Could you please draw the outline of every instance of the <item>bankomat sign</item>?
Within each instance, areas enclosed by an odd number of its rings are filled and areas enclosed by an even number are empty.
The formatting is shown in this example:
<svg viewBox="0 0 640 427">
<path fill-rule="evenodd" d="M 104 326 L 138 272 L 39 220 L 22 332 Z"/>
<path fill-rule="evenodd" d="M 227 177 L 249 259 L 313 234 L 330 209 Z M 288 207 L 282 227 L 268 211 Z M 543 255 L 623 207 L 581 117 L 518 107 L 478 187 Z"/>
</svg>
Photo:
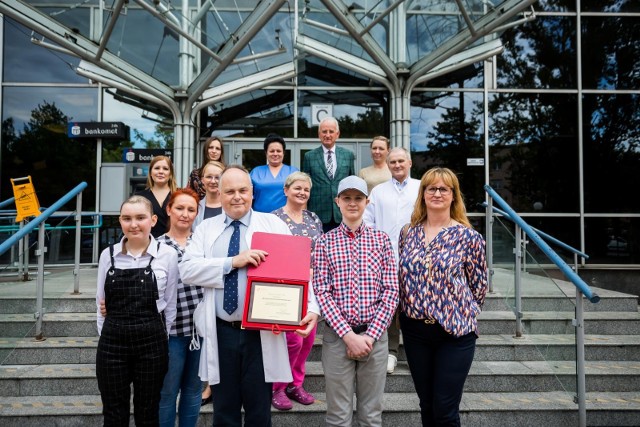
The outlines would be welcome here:
<svg viewBox="0 0 640 427">
<path fill-rule="evenodd" d="M 99 138 L 106 139 L 129 140 L 129 129 L 123 122 L 70 122 L 68 125 L 68 137 L 73 138 Z"/>
<path fill-rule="evenodd" d="M 172 159 L 172 150 L 164 149 L 143 149 L 127 148 L 123 150 L 123 154 L 122 161 L 125 163 L 148 163 L 156 156 L 166 156 Z"/>
</svg>

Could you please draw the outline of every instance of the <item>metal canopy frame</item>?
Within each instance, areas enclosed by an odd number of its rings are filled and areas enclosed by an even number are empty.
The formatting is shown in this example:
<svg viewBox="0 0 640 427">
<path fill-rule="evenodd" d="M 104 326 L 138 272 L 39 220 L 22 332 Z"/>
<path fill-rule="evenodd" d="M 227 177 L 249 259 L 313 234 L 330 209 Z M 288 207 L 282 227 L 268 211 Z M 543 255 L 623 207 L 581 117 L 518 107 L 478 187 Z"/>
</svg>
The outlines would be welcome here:
<svg viewBox="0 0 640 427">
<path fill-rule="evenodd" d="M 178 0 L 179 10 L 165 0 L 133 0 L 131 4 L 152 16 L 179 37 L 179 84 L 172 86 L 146 73 L 108 50 L 107 46 L 123 10 L 129 7 L 129 0 L 113 0 L 109 17 L 97 40 L 92 40 L 66 27 L 54 19 L 20 0 L 1 0 L 0 12 L 42 35 L 53 43 L 33 38 L 34 43 L 73 55 L 81 59 L 76 71 L 80 75 L 115 88 L 130 95 L 124 98 L 142 105 L 146 101 L 168 109 L 173 117 L 175 133 L 174 141 L 174 160 L 177 178 L 184 182 L 193 164 L 196 120 L 199 111 L 218 102 L 289 80 L 295 81 L 297 64 L 308 54 L 381 84 L 389 90 L 391 130 L 391 137 L 397 145 L 410 149 L 410 96 L 415 86 L 500 53 L 503 49 L 496 33 L 535 17 L 532 12 L 514 23 L 514 17 L 537 0 L 505 0 L 495 7 L 486 1 L 483 15 L 467 9 L 469 2 L 459 0 L 447 3 L 450 8 L 457 8 L 463 26 L 462 30 L 413 64 L 406 64 L 406 21 L 409 9 L 422 5 L 420 1 L 400 0 L 377 2 L 368 10 L 354 9 L 357 5 L 340 0 L 317 0 L 340 25 L 334 27 L 306 18 L 306 9 L 298 13 L 298 0 L 293 0 L 296 11 L 287 10 L 295 15 L 292 60 L 219 85 L 213 84 L 229 66 L 286 52 L 283 45 L 241 58 L 237 57 L 286 4 L 288 0 L 261 0 L 251 10 L 244 4 L 239 26 L 227 30 L 216 52 L 202 41 L 201 26 L 209 11 L 214 11 L 218 20 L 221 1 L 208 0 L 196 7 L 188 0 Z M 350 43 L 357 44 L 366 54 L 364 58 L 331 45 L 298 30 L 298 22 L 305 22 L 322 33 L 337 35 Z M 379 25 L 387 25 L 388 34 L 388 52 L 378 44 L 371 31 Z M 200 51 L 202 59 L 210 59 L 200 70 L 194 70 L 198 63 L 195 58 Z M 365 22 L 360 21 L 362 14 L 373 17 Z M 239 15 L 241 8 L 234 3 Z"/>
</svg>

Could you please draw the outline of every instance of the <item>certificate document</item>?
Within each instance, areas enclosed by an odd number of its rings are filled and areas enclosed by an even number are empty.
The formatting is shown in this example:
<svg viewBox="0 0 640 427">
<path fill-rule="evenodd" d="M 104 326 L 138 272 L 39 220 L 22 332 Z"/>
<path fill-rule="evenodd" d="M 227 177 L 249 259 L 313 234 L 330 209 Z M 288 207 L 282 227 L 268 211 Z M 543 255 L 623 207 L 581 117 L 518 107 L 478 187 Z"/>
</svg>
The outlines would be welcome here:
<svg viewBox="0 0 640 427">
<path fill-rule="evenodd" d="M 302 318 L 303 300 L 305 289 L 304 285 L 271 283 L 260 281 L 253 281 L 251 284 L 249 307 L 247 319 L 249 322 L 273 324 L 294 325 L 299 325 Z"/>
</svg>

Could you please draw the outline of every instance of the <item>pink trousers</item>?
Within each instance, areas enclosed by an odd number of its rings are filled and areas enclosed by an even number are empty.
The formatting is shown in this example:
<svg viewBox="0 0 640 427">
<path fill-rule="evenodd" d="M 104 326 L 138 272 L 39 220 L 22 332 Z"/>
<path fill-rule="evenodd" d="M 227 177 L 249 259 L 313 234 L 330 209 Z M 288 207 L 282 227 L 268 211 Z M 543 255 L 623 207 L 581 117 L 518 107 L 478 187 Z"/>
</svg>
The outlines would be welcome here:
<svg viewBox="0 0 640 427">
<path fill-rule="evenodd" d="M 283 389 L 288 385 L 298 387 L 303 384 L 305 376 L 305 364 L 313 346 L 317 327 L 313 329 L 308 337 L 304 338 L 293 332 L 286 332 L 287 345 L 293 380 L 290 384 L 282 383 L 273 383 L 273 390 L 275 391 Z"/>
</svg>

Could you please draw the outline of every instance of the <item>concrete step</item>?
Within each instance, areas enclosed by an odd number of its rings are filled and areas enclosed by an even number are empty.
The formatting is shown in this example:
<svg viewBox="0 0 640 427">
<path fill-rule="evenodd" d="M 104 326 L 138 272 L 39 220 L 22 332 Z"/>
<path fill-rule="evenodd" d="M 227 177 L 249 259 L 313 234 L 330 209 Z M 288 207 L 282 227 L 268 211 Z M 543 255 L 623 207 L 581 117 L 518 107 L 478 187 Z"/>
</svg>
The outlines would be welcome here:
<svg viewBox="0 0 640 427">
<path fill-rule="evenodd" d="M 96 308 L 95 301 L 95 284 L 92 289 L 84 289 L 83 293 L 75 295 L 69 292 L 46 294 L 43 303 L 45 313 L 78 312 L 95 312 Z M 601 289 L 596 289 L 601 300 L 595 304 L 585 301 L 585 312 L 611 311 L 627 311 L 638 312 L 638 296 Z M 568 296 L 558 293 L 549 295 L 527 295 L 522 300 L 522 311 L 573 311 L 575 306 L 575 295 Z M 0 294 L 0 298 L 3 302 L 0 306 L 0 314 L 34 313 L 36 309 L 35 288 L 30 292 L 21 292 L 25 295 L 12 295 L 5 291 Z M 488 293 L 482 311 L 513 311 L 514 304 L 512 294 L 507 295 L 498 291 L 494 293 Z"/>
<path fill-rule="evenodd" d="M 90 337 L 97 337 L 96 312 L 85 313 L 81 312 L 45 312 L 42 324 L 42 331 L 45 337 L 77 337 L 81 336 Z M 18 337 L 31 337 L 35 336 L 35 322 L 33 314 L 0 314 L 0 328 L 3 332 L 3 336 Z"/>
<path fill-rule="evenodd" d="M 85 293 L 74 295 L 67 293 L 56 295 L 45 296 L 43 302 L 44 312 L 48 314 L 55 313 L 73 313 L 96 312 L 96 301 L 95 288 L 91 293 Z M 0 299 L 3 302 L 0 305 L 0 314 L 10 314 L 29 313 L 31 314 L 36 312 L 36 299 L 35 294 L 26 296 L 19 296 L 3 295 Z"/>
<path fill-rule="evenodd" d="M 585 334 L 612 335 L 632 335 L 640 332 L 640 313 L 636 311 L 619 312 L 601 311 L 584 313 Z M 539 311 L 523 311 L 522 318 L 525 334 L 572 334 L 576 331 L 573 323 L 575 312 Z M 481 334 L 504 334 L 515 333 L 515 314 L 511 311 L 482 311 L 478 320 L 478 327 Z"/>
<path fill-rule="evenodd" d="M 24 365 L 74 363 L 94 363 L 98 337 L 58 337 L 48 338 L 43 341 L 36 341 L 32 338 L 10 338 L 0 338 L 0 365 Z M 482 334 L 477 343 L 475 361 L 530 361 L 553 360 L 575 360 L 575 340 L 573 335 L 526 335 L 520 339 L 508 334 L 490 335 Z M 585 360 L 640 361 L 640 335 L 585 335 Z M 319 362 L 321 353 L 321 336 L 317 335 L 309 360 Z M 402 346 L 399 352 L 399 360 L 406 360 Z"/>
<path fill-rule="evenodd" d="M 605 311 L 616 312 L 625 311 L 638 312 L 638 296 L 600 289 L 595 289 L 596 293 L 601 296 L 601 300 L 597 303 L 592 303 L 585 300 L 584 306 L 585 312 L 594 312 Z M 522 311 L 573 311 L 575 308 L 575 295 L 566 296 L 564 295 L 557 294 L 553 295 L 530 295 L 522 297 Z M 483 311 L 513 311 L 515 305 L 512 292 L 507 296 L 501 292 L 487 293 L 483 309 Z"/>
<path fill-rule="evenodd" d="M 465 392 L 533 392 L 575 390 L 575 363 L 566 361 L 534 362 L 489 362 L 475 361 L 465 384 Z M 0 396 L 6 397 L 31 396 L 79 395 L 99 394 L 95 374 L 95 364 L 62 364 L 60 365 L 0 365 Z M 586 361 L 586 383 L 587 391 L 599 391 L 628 392 L 637 390 L 637 386 L 640 382 L 640 362 L 604 361 Z M 387 376 L 385 393 L 414 393 L 414 387 L 407 363 L 401 360 L 394 373 Z M 307 362 L 307 371 L 304 388 L 313 393 L 325 391 L 325 381 L 321 362 Z"/>
<path fill-rule="evenodd" d="M 93 337 L 97 336 L 96 316 L 94 312 L 73 312 L 69 313 L 44 313 L 42 330 L 45 336 L 56 337 L 76 337 L 80 336 Z M 585 312 L 585 330 L 587 334 L 613 335 L 634 334 L 640 331 L 640 312 Z M 573 312 L 533 312 L 523 312 L 523 324 L 526 334 L 570 334 L 574 332 L 572 321 L 575 316 Z M 483 311 L 479 318 L 479 329 L 482 334 L 504 334 L 515 333 L 515 315 L 509 311 Z M 5 337 L 35 337 L 35 322 L 33 314 L 0 314 L 0 329 Z M 320 322 L 318 332 L 323 333 L 325 322 Z"/>
<path fill-rule="evenodd" d="M 543 393 L 533 392 L 529 393 L 464 393 L 461 404 L 461 424 L 471 426 L 511 426 L 528 427 L 574 425 L 578 424 L 577 404 L 573 403 L 573 394 L 562 392 Z M 75 396 L 51 396 L 30 398 L 18 397 L 4 398 L 0 404 L 0 415 L 3 427 L 40 427 L 44 425 L 56 425 L 89 427 L 102 425 L 101 402 L 98 395 L 79 395 Z M 602 393 L 587 393 L 587 425 L 610 426 L 640 426 L 640 392 Z M 384 396 L 383 426 L 405 425 L 410 426 L 421 425 L 417 397 L 414 393 L 389 393 Z M 324 393 L 315 393 L 316 401 L 313 405 L 303 406 L 295 403 L 292 410 L 283 412 L 272 409 L 272 420 L 274 427 L 305 426 L 323 426 L 326 409 L 326 398 Z M 210 426 L 212 422 L 212 405 L 206 405 L 201 410 L 198 426 Z"/>
</svg>

